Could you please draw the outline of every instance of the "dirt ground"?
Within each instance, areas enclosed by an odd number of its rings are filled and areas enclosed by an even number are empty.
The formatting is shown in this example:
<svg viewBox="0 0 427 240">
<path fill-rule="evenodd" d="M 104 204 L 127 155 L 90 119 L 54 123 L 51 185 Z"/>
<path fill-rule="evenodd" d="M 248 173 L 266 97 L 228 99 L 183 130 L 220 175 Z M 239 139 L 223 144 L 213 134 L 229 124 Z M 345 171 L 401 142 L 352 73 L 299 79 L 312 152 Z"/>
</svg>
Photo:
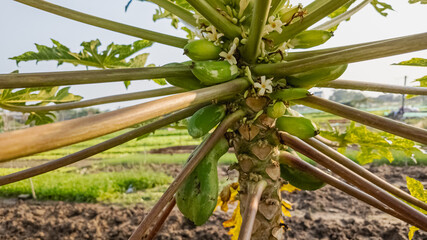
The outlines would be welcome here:
<svg viewBox="0 0 427 240">
<path fill-rule="evenodd" d="M 0 239 L 123 239 L 127 239 L 141 220 L 149 210 L 139 205 L 128 207 L 98 204 L 57 202 L 39 202 L 31 200 L 5 199 L 0 199 Z M 408 225 L 396 219 L 366 205 L 329 186 L 327 186 L 314 192 L 301 191 L 292 193 L 284 193 L 283 197 L 293 204 L 292 218 L 286 218 L 285 223 L 289 229 L 286 233 L 286 239 L 306 240 L 311 239 L 381 239 L 392 240 L 407 239 Z M 174 239 L 178 240 L 189 239 L 205 239 L 209 240 L 230 239 L 221 223 L 230 217 L 231 213 L 215 212 L 208 223 L 201 227 L 197 227 L 187 220 L 175 209 L 155 239 Z M 427 184 L 427 167 L 398 167 L 382 166 L 378 167 L 370 166 L 370 170 L 397 186 L 405 190 L 405 181 L 404 176 L 408 175 Z M 427 232 L 417 232 L 414 239 L 419 240 L 427 240 Z M 220 172 L 221 177 L 227 175 L 226 167 L 221 167 Z M 168 173 L 175 176 L 179 169 L 178 168 Z M 152 165 L 153 168 L 164 167 Z"/>
</svg>

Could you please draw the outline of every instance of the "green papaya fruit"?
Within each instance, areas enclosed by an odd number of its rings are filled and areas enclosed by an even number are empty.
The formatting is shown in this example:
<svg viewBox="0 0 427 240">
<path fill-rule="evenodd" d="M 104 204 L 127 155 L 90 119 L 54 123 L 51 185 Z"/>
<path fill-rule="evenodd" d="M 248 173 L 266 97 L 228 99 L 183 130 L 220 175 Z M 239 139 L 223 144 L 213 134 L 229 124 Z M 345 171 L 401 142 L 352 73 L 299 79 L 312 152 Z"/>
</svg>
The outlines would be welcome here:
<svg viewBox="0 0 427 240">
<path fill-rule="evenodd" d="M 164 79 L 170 84 L 174 86 L 190 90 L 201 89 L 199 88 L 207 87 L 201 83 L 195 76 L 191 77 L 169 77 Z M 178 63 L 170 63 L 163 66 L 188 66 L 192 64 L 191 60 L 188 64 L 188 62 Z"/>
<path fill-rule="evenodd" d="M 280 117 L 284 115 L 286 111 L 286 107 L 284 103 L 282 101 L 278 101 L 272 105 L 268 106 L 267 109 L 267 115 L 272 118 L 276 118 Z"/>
<path fill-rule="evenodd" d="M 226 113 L 226 105 L 210 105 L 200 109 L 191 116 L 188 122 L 187 127 L 189 135 L 195 138 L 201 137 L 205 135 L 213 128 L 225 117 Z"/>
<path fill-rule="evenodd" d="M 302 49 L 314 47 L 323 44 L 333 36 L 333 33 L 328 31 L 320 30 L 307 30 L 302 32 L 297 35 L 290 41 L 290 45 L 291 45 L 295 48 L 302 48 Z"/>
<path fill-rule="evenodd" d="M 176 202 L 179 209 L 183 214 L 186 217 L 197 225 L 202 225 L 208 220 L 215 208 L 217 203 L 219 186 L 218 188 L 218 182 L 217 165 L 219 158 L 227 152 L 229 147 L 227 140 L 223 137 L 218 141 L 214 147 L 205 157 L 183 183 L 176 193 Z"/>
<path fill-rule="evenodd" d="M 229 81 L 236 78 L 239 74 L 239 69 L 236 65 L 232 65 L 226 61 L 202 61 L 198 62 L 194 62 L 192 69 L 192 73 L 200 80 L 202 84 L 204 84 L 208 86 L 217 84 Z"/>
<path fill-rule="evenodd" d="M 283 117 L 279 117 L 276 121 L 276 126 L 280 131 L 284 131 L 289 133 L 299 138 L 304 139 L 310 138 L 316 136 L 319 132 L 318 128 L 317 127 L 311 120 L 304 117 L 298 116 L 281 116 Z"/>
<path fill-rule="evenodd" d="M 307 190 L 311 191 L 319 189 L 326 185 L 324 182 L 319 179 L 308 173 L 291 167 L 285 164 L 280 164 L 281 179 L 282 178 L 286 180 L 292 185 L 298 188 L 303 190 Z M 316 164 L 314 161 L 310 160 L 304 160 L 307 162 L 315 166 Z"/>
<path fill-rule="evenodd" d="M 344 65 L 339 65 L 326 67 L 312 70 L 292 75 L 286 77 L 286 83 L 294 87 L 303 88 L 309 88 L 313 87 L 317 84 L 323 82 L 331 81 L 336 79 L 344 73 L 347 68 L 348 64 L 342 64 Z"/>
<path fill-rule="evenodd" d="M 200 39 L 202 40 L 195 40 L 190 42 L 185 46 L 184 47 L 184 54 L 191 58 L 192 60 L 196 61 L 215 60 L 219 59 L 219 54 L 222 50 L 220 46 L 216 46 L 214 43 L 205 39 Z"/>
<path fill-rule="evenodd" d="M 312 95 L 304 88 L 288 88 L 290 89 L 285 89 L 277 90 L 270 94 L 270 98 L 275 99 L 279 99 L 283 101 L 287 101 L 292 100 L 303 98 Z"/>
</svg>

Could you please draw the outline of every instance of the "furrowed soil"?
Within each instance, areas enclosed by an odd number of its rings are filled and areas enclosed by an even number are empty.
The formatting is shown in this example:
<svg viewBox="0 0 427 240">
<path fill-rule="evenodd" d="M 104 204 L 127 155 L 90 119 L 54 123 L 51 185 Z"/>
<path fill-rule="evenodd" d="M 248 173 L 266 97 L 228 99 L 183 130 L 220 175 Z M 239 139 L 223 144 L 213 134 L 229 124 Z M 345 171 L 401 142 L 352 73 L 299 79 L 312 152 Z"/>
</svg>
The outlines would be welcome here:
<svg viewBox="0 0 427 240">
<path fill-rule="evenodd" d="M 124 239 L 128 238 L 149 209 L 141 205 L 127 207 L 112 205 L 81 203 L 75 203 L 10 199 L 0 199 L 0 239 Z M 407 239 L 408 225 L 369 206 L 329 186 L 314 192 L 300 191 L 289 193 L 283 193 L 283 198 L 292 203 L 291 218 L 286 218 L 285 223 L 287 228 L 286 239 L 306 240 L 311 239 L 383 239 L 392 240 Z M 233 208 L 227 214 L 217 210 L 206 225 L 197 227 L 181 215 L 176 207 L 155 239 L 206 239 L 210 240 L 229 239 L 228 230 L 222 227 L 222 222 L 230 218 Z M 405 176 L 409 176 L 421 181 L 426 187 L 427 181 L 427 166 L 408 167 L 370 166 L 369 170 L 382 177 L 394 185 L 406 190 L 406 183 Z M 223 165 L 219 172 L 222 177 L 235 177 L 235 173 L 228 173 Z M 427 233 L 419 231 L 415 235 L 413 239 L 422 240 L 427 239 Z M 168 174 L 175 175 L 180 170 L 178 165 L 175 170 L 169 169 Z M 165 167 L 159 165 L 159 169 Z"/>
</svg>

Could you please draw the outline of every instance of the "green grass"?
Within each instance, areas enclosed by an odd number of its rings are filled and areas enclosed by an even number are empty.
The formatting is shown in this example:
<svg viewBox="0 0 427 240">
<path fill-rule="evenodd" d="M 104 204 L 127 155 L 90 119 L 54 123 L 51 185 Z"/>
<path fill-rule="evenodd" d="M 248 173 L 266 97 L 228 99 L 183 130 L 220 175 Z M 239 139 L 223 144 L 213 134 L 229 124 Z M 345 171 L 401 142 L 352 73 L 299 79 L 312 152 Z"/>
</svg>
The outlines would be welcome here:
<svg viewBox="0 0 427 240">
<path fill-rule="evenodd" d="M 154 172 L 143 169 L 121 172 L 102 172 L 84 175 L 79 173 L 75 168 L 66 168 L 58 171 L 48 173 L 32 178 L 37 198 L 43 200 L 60 200 L 82 202 L 87 202 L 106 201 L 116 198 L 121 194 L 125 192 L 131 184 L 135 190 L 140 190 L 153 188 L 157 186 L 166 185 L 172 181 L 172 178 L 163 173 Z M 0 196 L 7 197 L 15 197 L 21 194 L 31 194 L 31 189 L 29 180 L 22 181 L 0 187 Z M 0 176 L 21 170 L 16 168 L 0 168 Z"/>
</svg>

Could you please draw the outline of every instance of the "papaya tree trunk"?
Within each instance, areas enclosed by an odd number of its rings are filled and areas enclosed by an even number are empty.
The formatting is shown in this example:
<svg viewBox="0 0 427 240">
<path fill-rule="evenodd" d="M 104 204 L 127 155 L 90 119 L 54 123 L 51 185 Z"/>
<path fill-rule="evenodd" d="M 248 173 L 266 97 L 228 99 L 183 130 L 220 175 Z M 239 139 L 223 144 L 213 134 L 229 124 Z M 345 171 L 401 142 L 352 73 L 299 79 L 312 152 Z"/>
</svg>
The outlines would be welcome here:
<svg viewBox="0 0 427 240">
<path fill-rule="evenodd" d="M 251 211 L 254 207 L 251 200 L 255 194 L 259 182 L 266 182 L 265 187 L 260 197 L 258 204 L 258 210 L 251 226 L 252 233 L 240 233 L 240 236 L 249 235 L 253 240 L 266 239 L 283 239 L 283 230 L 280 225 L 281 215 L 281 196 L 280 189 L 281 185 L 278 142 L 276 138 L 275 129 L 273 128 L 274 120 L 270 118 L 266 115 L 262 114 L 254 121 L 248 121 L 240 123 L 232 141 L 238 161 L 235 167 L 239 172 L 239 180 L 240 188 L 239 195 L 241 216 L 247 216 L 246 211 Z M 255 98 L 250 97 L 246 99 L 246 106 L 253 115 L 248 117 L 248 119 L 254 118 L 256 113 L 263 109 L 267 105 L 269 100 L 263 97 Z M 242 225 L 242 231 L 247 229 Z"/>
</svg>

